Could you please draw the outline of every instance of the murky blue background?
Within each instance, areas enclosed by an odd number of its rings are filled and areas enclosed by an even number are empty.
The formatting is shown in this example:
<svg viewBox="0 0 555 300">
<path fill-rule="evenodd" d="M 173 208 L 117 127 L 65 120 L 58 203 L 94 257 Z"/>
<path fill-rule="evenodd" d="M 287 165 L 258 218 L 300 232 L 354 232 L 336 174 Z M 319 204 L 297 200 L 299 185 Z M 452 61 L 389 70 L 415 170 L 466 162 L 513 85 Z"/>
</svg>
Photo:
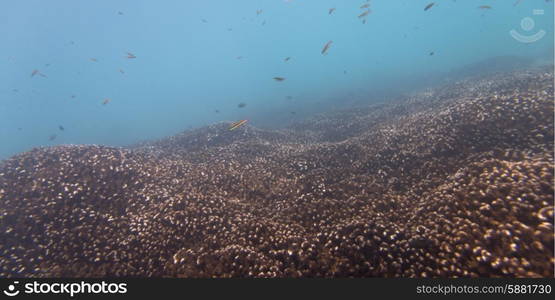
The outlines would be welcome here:
<svg viewBox="0 0 555 300">
<path fill-rule="evenodd" d="M 316 112 L 342 108 L 362 102 L 382 101 L 392 96 L 441 82 L 461 67 L 504 56 L 502 63 L 523 59 L 539 65 L 553 60 L 553 1 L 525 0 L 515 6 L 516 0 L 452 0 L 438 1 L 428 12 L 423 9 L 430 1 L 412 0 L 372 0 L 365 25 L 358 16 L 365 1 L 291 0 L 208 1 L 84 0 L 1 0 L 0 5 L 0 159 L 34 147 L 61 144 L 92 144 L 123 145 L 174 134 L 185 129 L 225 121 L 248 119 L 254 127 L 276 127 L 304 118 Z M 512 28 L 527 36 L 545 29 L 546 36 L 534 43 L 519 43 L 508 34 Z M 533 29 L 526 31 L 521 28 L 521 19 L 529 17 L 535 21 Z M 327 56 L 320 53 L 324 44 L 333 40 Z M 544 15 L 533 15 L 533 9 L 544 9 Z M 36 69 L 48 77 L 30 75 Z M 272 80 L 277 76 L 287 78 L 282 83 Z M 491 10 L 478 9 L 479 5 L 491 5 Z M 126 58 L 128 52 L 134 53 L 135 59 Z M 241 102 L 248 104 L 243 108 L 236 107 Z M 105 97 L 112 101 L 102 106 Z M 333 7 L 337 9 L 330 15 L 327 11 Z M 54 133 L 57 139 L 48 141 Z"/>
</svg>

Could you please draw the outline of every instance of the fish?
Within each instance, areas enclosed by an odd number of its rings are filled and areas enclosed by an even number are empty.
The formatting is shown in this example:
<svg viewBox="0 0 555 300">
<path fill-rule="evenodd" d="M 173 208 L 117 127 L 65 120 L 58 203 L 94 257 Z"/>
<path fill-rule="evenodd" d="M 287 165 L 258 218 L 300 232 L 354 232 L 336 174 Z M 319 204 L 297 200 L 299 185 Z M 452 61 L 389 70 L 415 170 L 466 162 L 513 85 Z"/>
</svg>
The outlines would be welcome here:
<svg viewBox="0 0 555 300">
<path fill-rule="evenodd" d="M 95 58 L 90 58 L 90 60 L 94 62 L 98 62 L 99 61 Z"/>
<path fill-rule="evenodd" d="M 365 11 L 359 15 L 358 14 L 358 18 L 362 18 L 366 16 L 370 13 L 370 10 L 367 10 Z"/>
<path fill-rule="evenodd" d="M 216 113 L 218 113 L 221 112 L 217 109 L 213 111 Z"/>
<path fill-rule="evenodd" d="M 328 12 L 330 16 L 336 9 L 337 8 L 330 8 Z"/>
<path fill-rule="evenodd" d="M 366 19 L 363 19 L 362 22 L 362 24 L 366 24 Z"/>
<path fill-rule="evenodd" d="M 281 81 L 280 82 L 285 80 L 285 78 L 281 77 L 274 77 L 273 79 L 277 81 Z"/>
<path fill-rule="evenodd" d="M 56 139 L 57 135 L 55 134 L 54 134 L 49 137 L 49 141 L 52 141 Z"/>
<path fill-rule="evenodd" d="M 425 6 L 424 11 L 426 11 L 430 9 L 431 7 L 435 5 L 435 2 L 433 2 L 429 3 L 429 4 Z"/>
<path fill-rule="evenodd" d="M 125 74 L 124 70 L 120 69 L 119 68 L 119 72 L 122 74 Z"/>
<path fill-rule="evenodd" d="M 63 131 L 66 129 L 61 125 L 58 126 L 59 130 Z"/>
<path fill-rule="evenodd" d="M 229 128 L 230 131 L 238 128 L 244 125 L 249 121 L 245 119 L 246 120 L 242 120 L 232 123 Z"/>
<path fill-rule="evenodd" d="M 479 8 L 477 9 L 491 9 L 492 7 L 488 5 L 482 5 L 477 7 Z"/>
<path fill-rule="evenodd" d="M 359 8 L 361 9 L 368 8 L 370 5 L 367 3 L 363 5 Z"/>
<path fill-rule="evenodd" d="M 241 56 L 237 56 L 236 59 L 240 60 L 240 59 L 244 58 Z"/>
<path fill-rule="evenodd" d="M 258 15 L 259 15 L 264 11 L 260 9 L 261 10 L 257 10 L 256 13 Z"/>
<path fill-rule="evenodd" d="M 118 12 L 119 15 L 123 15 L 123 12 L 119 11 Z"/>
<path fill-rule="evenodd" d="M 200 20 L 204 23 L 207 23 L 207 20 L 206 19 L 202 19 Z"/>
<path fill-rule="evenodd" d="M 111 102 L 111 99 L 107 98 L 103 100 L 102 104 L 105 105 Z"/>
<path fill-rule="evenodd" d="M 74 99 L 77 97 L 75 95 L 71 95 L 71 98 Z"/>
<path fill-rule="evenodd" d="M 433 51 L 428 54 L 431 56 L 435 55 L 434 54 L 434 51 Z"/>
<path fill-rule="evenodd" d="M 47 77 L 47 76 L 43 74 L 38 70 L 36 69 L 32 71 L 31 77 L 32 77 L 38 74 L 39 76 L 43 77 Z"/>
<path fill-rule="evenodd" d="M 129 52 L 127 52 L 127 58 L 132 59 L 136 58 L 137 57 L 133 54 Z"/>
<path fill-rule="evenodd" d="M 239 103 L 238 106 L 238 108 L 242 108 L 246 107 L 247 104 L 242 102 L 243 103 Z"/>
<path fill-rule="evenodd" d="M 324 46 L 321 52 L 321 54 L 326 55 L 328 50 L 330 46 L 330 45 L 334 42 L 330 40 L 330 41 L 327 42 Z"/>
<path fill-rule="evenodd" d="M 291 58 L 292 57 L 287 57 L 283 60 L 286 62 L 290 60 Z"/>
</svg>

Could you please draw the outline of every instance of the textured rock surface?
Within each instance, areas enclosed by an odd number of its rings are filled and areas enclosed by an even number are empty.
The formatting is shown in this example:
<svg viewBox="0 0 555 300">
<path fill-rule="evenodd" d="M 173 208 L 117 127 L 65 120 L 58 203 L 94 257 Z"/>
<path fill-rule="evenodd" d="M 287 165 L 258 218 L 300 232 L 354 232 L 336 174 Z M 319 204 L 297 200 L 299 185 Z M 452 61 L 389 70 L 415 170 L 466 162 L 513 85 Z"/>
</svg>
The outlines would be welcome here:
<svg viewBox="0 0 555 300">
<path fill-rule="evenodd" d="M 553 181 L 553 72 L 536 70 L 471 79 L 443 87 L 429 90 L 395 102 L 318 116 L 280 131 L 266 131 L 247 126 L 230 132 L 225 124 L 214 125 L 128 149 L 93 146 L 67 146 L 36 149 L 0 162 L 0 275 L 4 277 L 115 276 L 226 277 L 331 277 L 516 276 L 521 277 L 554 276 Z"/>
</svg>

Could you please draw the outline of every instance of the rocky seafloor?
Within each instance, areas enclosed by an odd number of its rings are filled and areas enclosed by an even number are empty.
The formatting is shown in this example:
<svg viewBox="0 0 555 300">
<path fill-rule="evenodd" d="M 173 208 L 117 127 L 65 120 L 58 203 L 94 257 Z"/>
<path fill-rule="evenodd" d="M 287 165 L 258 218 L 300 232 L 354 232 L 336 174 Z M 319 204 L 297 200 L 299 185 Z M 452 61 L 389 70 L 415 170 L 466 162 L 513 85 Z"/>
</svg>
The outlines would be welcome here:
<svg viewBox="0 0 555 300">
<path fill-rule="evenodd" d="M 552 69 L 536 69 L 468 79 L 386 103 L 319 115 L 281 130 L 262 130 L 248 125 L 229 132 L 227 122 L 189 131 L 171 137 L 126 148 L 75 145 L 38 148 L 0 162 L 0 276 L 8 277 L 404 277 L 554 277 L 554 165 L 553 140 L 554 93 Z"/>
</svg>

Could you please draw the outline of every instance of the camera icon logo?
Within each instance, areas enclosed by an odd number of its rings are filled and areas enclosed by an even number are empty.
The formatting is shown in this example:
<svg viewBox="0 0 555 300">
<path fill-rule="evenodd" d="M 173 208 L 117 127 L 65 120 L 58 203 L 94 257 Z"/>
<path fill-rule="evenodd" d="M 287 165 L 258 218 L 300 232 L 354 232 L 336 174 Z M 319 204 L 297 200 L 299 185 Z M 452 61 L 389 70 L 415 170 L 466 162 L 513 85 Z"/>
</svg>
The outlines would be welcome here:
<svg viewBox="0 0 555 300">
<path fill-rule="evenodd" d="M 18 281 L 14 281 L 14 283 L 9 285 L 7 291 L 5 290 L 3 291 L 5 295 L 12 297 L 18 295 L 20 291 L 15 289 L 15 285 L 19 283 Z"/>
<path fill-rule="evenodd" d="M 534 34 L 530 35 L 524 35 L 513 29 L 508 33 L 516 40 L 522 43 L 532 43 L 538 41 L 544 37 L 546 33 L 546 31 L 542 29 Z M 525 32 L 529 32 L 534 29 L 535 25 L 535 20 L 530 17 L 526 17 L 521 20 L 520 25 L 521 29 L 525 31 Z M 544 11 L 540 9 L 533 9 L 533 15 L 543 15 Z"/>
</svg>

